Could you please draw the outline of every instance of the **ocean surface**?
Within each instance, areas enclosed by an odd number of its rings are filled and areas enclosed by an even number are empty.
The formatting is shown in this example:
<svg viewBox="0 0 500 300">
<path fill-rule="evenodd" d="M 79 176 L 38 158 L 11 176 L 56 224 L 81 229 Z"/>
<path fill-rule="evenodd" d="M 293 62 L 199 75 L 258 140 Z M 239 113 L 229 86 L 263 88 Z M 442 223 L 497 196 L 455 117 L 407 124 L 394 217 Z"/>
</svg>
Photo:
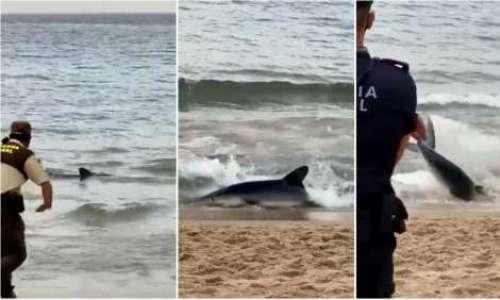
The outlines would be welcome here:
<svg viewBox="0 0 500 300">
<path fill-rule="evenodd" d="M 28 252 L 28 259 L 14 275 L 19 297 L 137 297 L 175 297 L 176 265 L 175 136 L 176 118 L 175 15 L 128 15 L 2 16 L 1 111 L 2 136 L 7 135 L 10 122 L 18 119 L 29 120 L 33 127 L 32 147 L 51 176 L 55 192 L 53 210 L 42 213 L 33 212 L 42 200 L 36 185 L 26 185 L 24 191 L 26 206 L 25 218 Z M 78 167 L 85 167 L 99 175 L 82 182 L 78 178 Z"/>
<path fill-rule="evenodd" d="M 500 42 L 498 35 L 500 31 L 499 9 L 498 2 L 473 1 L 467 2 L 445 1 L 440 3 L 421 1 L 399 2 L 377 1 L 373 7 L 377 16 L 373 30 L 368 33 L 366 44 L 374 56 L 399 59 L 410 63 L 410 70 L 416 81 L 419 100 L 418 112 L 432 117 L 436 133 L 436 150 L 462 168 L 473 180 L 476 184 L 484 186 L 487 195 L 479 197 L 474 203 L 463 203 L 451 196 L 446 188 L 441 185 L 430 172 L 421 155 L 407 152 L 404 157 L 393 178 L 394 185 L 408 204 L 420 207 L 436 206 L 489 209 L 500 209 L 500 57 L 498 53 Z"/>
<path fill-rule="evenodd" d="M 352 1 L 285 2 L 281 1 L 259 2 L 236 1 L 218 2 L 185 1 L 179 3 L 179 100 L 180 108 L 179 167 L 180 202 L 203 195 L 223 186 L 249 180 L 263 180 L 280 178 L 301 165 L 308 165 L 311 169 L 305 180 L 305 186 L 312 200 L 331 210 L 350 210 L 353 204 L 353 24 Z M 266 213 L 255 212 L 246 214 L 262 216 Z"/>
</svg>

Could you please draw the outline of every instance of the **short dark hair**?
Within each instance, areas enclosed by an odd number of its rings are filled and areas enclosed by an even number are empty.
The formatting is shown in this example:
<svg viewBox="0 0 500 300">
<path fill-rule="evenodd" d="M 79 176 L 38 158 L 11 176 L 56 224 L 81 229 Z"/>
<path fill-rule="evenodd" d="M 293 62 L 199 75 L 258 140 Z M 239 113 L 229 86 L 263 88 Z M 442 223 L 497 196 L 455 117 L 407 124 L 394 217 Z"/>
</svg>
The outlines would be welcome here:
<svg viewBox="0 0 500 300">
<path fill-rule="evenodd" d="M 18 133 L 27 135 L 31 135 L 32 129 L 31 130 L 31 125 L 28 121 L 16 120 L 18 121 L 13 121 L 11 124 L 11 133 Z"/>
<path fill-rule="evenodd" d="M 29 144 L 31 139 L 31 131 L 32 133 L 31 125 L 29 122 L 25 121 L 13 121 L 11 124 L 11 132 L 9 136 L 9 138 L 16 139 L 25 144 L 26 148 Z"/>
<path fill-rule="evenodd" d="M 357 0 L 356 2 L 357 10 L 370 10 L 373 3 L 373 1 Z"/>
<path fill-rule="evenodd" d="M 373 1 L 356 0 L 356 5 L 357 12 L 356 16 L 357 20 L 356 25 L 357 23 L 357 29 L 360 29 L 363 25 L 364 21 L 367 17 L 370 11 Z"/>
</svg>

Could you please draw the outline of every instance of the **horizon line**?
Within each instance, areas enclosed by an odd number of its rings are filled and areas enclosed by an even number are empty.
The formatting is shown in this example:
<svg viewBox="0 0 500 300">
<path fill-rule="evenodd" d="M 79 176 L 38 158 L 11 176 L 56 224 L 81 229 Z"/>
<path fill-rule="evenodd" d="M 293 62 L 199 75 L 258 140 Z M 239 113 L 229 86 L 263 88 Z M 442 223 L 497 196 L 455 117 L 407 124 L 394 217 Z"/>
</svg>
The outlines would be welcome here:
<svg viewBox="0 0 500 300">
<path fill-rule="evenodd" d="M 165 14 L 176 15 L 176 11 L 170 11 L 168 12 L 91 12 L 87 13 L 69 12 L 43 12 L 37 13 L 39 12 L 29 13 L 18 13 L 0 12 L 0 15 L 4 16 L 11 15 L 67 15 L 101 15 L 152 15 L 157 14 L 155 15 Z"/>
</svg>

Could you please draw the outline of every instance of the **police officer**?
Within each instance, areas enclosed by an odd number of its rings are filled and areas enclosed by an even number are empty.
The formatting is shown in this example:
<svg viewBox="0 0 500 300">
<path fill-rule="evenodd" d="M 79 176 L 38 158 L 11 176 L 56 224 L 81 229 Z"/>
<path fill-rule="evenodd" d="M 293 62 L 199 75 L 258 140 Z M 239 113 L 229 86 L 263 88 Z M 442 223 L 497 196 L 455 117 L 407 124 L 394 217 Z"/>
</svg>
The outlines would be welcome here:
<svg viewBox="0 0 500 300">
<path fill-rule="evenodd" d="M 24 231 L 24 224 L 20 215 L 24 210 L 24 205 L 23 198 L 20 192 L 21 186 L 29 179 L 41 187 L 43 202 L 35 211 L 42 212 L 52 207 L 52 187 L 48 177 L 37 158 L 32 151 L 28 149 L 31 138 L 31 127 L 29 123 L 24 121 L 16 121 L 11 124 L 11 132 L 8 138 L 2 140 L 1 153 L 1 278 L 1 298 L 15 298 L 14 287 L 11 282 L 12 276 L 12 272 L 22 264 L 26 257 L 26 251 Z"/>
<path fill-rule="evenodd" d="M 416 114 L 417 95 L 415 83 L 409 73 L 409 67 L 406 63 L 389 59 L 378 59 L 371 57 L 364 45 L 365 33 L 373 26 L 375 15 L 371 9 L 372 1 L 357 1 L 357 20 L 356 24 L 357 38 L 357 115 L 357 298 L 390 298 L 395 288 L 393 277 L 393 255 L 396 245 L 395 232 L 400 233 L 405 232 L 405 220 L 408 216 L 401 200 L 394 193 L 390 180 L 394 169 L 402 155 L 411 134 L 415 138 L 425 138 L 422 122 Z"/>
</svg>

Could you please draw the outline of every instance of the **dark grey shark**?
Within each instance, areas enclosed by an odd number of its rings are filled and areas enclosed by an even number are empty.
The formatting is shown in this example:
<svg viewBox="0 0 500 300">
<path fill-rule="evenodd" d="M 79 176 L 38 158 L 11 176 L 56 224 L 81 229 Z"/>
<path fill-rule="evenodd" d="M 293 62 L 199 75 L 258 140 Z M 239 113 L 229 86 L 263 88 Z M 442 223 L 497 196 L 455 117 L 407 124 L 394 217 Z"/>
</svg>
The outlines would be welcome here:
<svg viewBox="0 0 500 300">
<path fill-rule="evenodd" d="M 222 201 L 227 203 L 232 200 L 233 205 L 241 204 L 246 205 L 258 205 L 264 207 L 283 207 L 304 206 L 317 207 L 318 205 L 310 200 L 303 184 L 304 179 L 308 173 L 308 166 L 301 166 L 288 174 L 284 178 L 275 180 L 258 181 L 244 182 L 228 186 L 215 191 L 195 200 L 189 202 L 209 201 L 213 203 Z"/>
<path fill-rule="evenodd" d="M 95 173 L 85 168 L 81 167 L 79 168 L 78 169 L 78 174 L 74 174 L 74 173 L 69 174 L 62 170 L 52 169 L 47 169 L 47 171 L 51 178 L 62 179 L 73 179 L 77 178 L 81 181 L 83 181 L 89 178 L 94 176 L 99 177 L 107 177 L 111 176 L 110 174 L 102 173 Z"/>
<path fill-rule="evenodd" d="M 435 150 L 435 135 L 433 123 L 429 117 L 426 126 L 427 139 L 424 142 L 420 141 L 417 142 L 417 146 L 431 170 L 431 171 L 438 179 L 441 182 L 448 188 L 451 194 L 460 199 L 467 201 L 472 201 L 477 194 L 483 194 L 483 189 L 481 186 L 475 185 L 471 178 L 460 168 Z"/>
<path fill-rule="evenodd" d="M 80 181 L 83 181 L 89 178 L 90 177 L 108 177 L 112 176 L 111 174 L 103 173 L 96 173 L 89 170 L 85 168 L 81 167 L 77 170 L 79 171 L 79 175 Z"/>
<path fill-rule="evenodd" d="M 79 173 L 79 177 L 81 181 L 82 181 L 94 175 L 94 173 L 87 169 L 82 167 L 81 167 L 78 169 Z"/>
</svg>

